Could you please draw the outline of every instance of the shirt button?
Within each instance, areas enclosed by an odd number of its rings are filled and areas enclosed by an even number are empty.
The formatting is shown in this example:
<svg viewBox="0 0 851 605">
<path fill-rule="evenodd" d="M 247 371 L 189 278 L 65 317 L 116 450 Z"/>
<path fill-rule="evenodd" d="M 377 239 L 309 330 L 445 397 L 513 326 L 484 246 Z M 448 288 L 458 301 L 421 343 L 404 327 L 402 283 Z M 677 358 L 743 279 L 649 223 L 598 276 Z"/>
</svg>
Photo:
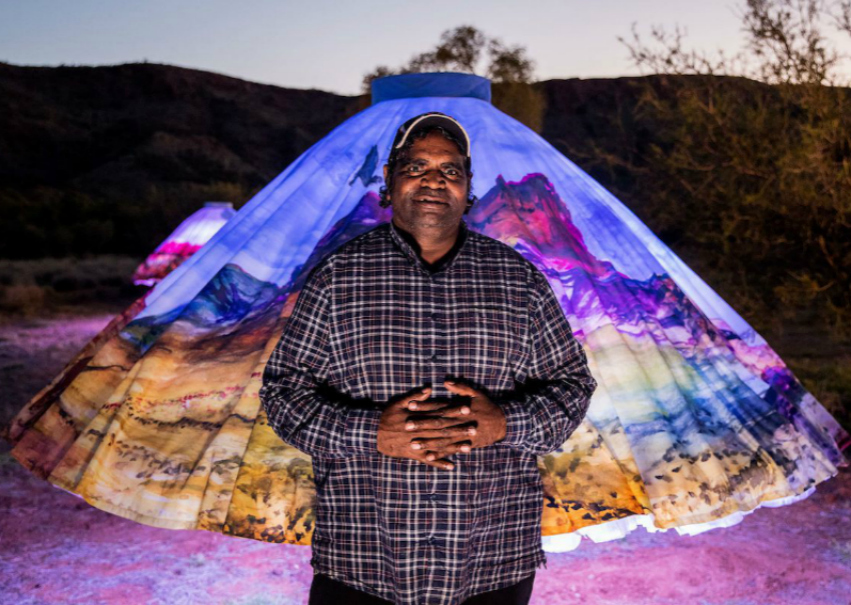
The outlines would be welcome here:
<svg viewBox="0 0 851 605">
<path fill-rule="evenodd" d="M 436 354 L 432 354 L 429 358 L 429 361 L 433 362 L 437 362 L 439 359 L 439 355 L 435 353 Z"/>
</svg>

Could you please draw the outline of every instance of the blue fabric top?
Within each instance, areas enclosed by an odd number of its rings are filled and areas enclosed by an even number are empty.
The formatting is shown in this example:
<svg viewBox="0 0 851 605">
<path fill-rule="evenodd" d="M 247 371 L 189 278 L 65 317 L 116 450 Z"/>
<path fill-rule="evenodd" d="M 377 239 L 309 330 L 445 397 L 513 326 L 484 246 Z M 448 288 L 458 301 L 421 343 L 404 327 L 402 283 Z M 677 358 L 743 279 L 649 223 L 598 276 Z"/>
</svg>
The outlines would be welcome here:
<svg viewBox="0 0 851 605">
<path fill-rule="evenodd" d="M 374 105 L 383 101 L 395 99 L 430 97 L 468 97 L 491 101 L 491 83 L 489 79 L 471 74 L 448 72 L 439 73 L 405 74 L 378 78 L 372 82 L 372 104 Z"/>
</svg>

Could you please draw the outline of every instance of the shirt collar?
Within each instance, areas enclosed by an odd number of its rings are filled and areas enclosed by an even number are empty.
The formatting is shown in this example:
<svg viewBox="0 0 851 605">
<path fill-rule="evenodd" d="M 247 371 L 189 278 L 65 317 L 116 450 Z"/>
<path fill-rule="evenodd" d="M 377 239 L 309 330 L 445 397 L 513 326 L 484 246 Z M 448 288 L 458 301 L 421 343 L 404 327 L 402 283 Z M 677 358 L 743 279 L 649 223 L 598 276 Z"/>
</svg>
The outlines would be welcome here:
<svg viewBox="0 0 851 605">
<path fill-rule="evenodd" d="M 396 227 L 396 225 L 391 220 L 389 224 L 389 229 L 392 240 L 401 251 L 415 267 L 428 274 L 438 273 L 447 271 L 464 248 L 467 240 L 469 230 L 465 222 L 461 220 L 457 239 L 455 243 L 448 253 L 442 258 L 432 265 L 430 265 L 423 260 L 408 240 L 412 236 Z"/>
</svg>

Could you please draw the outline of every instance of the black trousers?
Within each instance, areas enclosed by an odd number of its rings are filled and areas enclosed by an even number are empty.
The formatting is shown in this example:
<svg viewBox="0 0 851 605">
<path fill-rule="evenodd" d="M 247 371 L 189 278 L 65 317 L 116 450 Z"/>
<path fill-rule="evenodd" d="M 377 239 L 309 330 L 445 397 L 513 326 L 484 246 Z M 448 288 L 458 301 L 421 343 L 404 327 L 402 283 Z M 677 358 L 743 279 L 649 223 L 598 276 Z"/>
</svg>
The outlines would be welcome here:
<svg viewBox="0 0 851 605">
<path fill-rule="evenodd" d="M 393 605 L 391 602 L 358 590 L 322 574 L 315 574 L 311 585 L 308 605 Z M 465 601 L 462 605 L 528 605 L 532 592 L 535 575 L 534 571 L 530 576 L 516 584 L 489 592 L 477 594 Z"/>
</svg>

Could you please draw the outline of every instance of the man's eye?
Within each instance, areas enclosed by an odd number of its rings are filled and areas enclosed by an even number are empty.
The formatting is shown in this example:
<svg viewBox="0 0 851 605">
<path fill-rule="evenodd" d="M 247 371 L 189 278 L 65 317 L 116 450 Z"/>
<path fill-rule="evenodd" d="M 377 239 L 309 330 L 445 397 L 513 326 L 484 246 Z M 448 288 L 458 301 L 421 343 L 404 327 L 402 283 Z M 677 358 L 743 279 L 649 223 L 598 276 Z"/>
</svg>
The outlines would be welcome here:
<svg viewBox="0 0 851 605">
<path fill-rule="evenodd" d="M 421 171 L 421 167 L 420 166 L 412 165 L 410 166 L 408 166 L 406 170 L 408 172 L 416 172 Z"/>
<path fill-rule="evenodd" d="M 450 168 L 444 171 L 447 175 L 453 176 L 457 176 L 460 174 L 458 170 Z"/>
</svg>

